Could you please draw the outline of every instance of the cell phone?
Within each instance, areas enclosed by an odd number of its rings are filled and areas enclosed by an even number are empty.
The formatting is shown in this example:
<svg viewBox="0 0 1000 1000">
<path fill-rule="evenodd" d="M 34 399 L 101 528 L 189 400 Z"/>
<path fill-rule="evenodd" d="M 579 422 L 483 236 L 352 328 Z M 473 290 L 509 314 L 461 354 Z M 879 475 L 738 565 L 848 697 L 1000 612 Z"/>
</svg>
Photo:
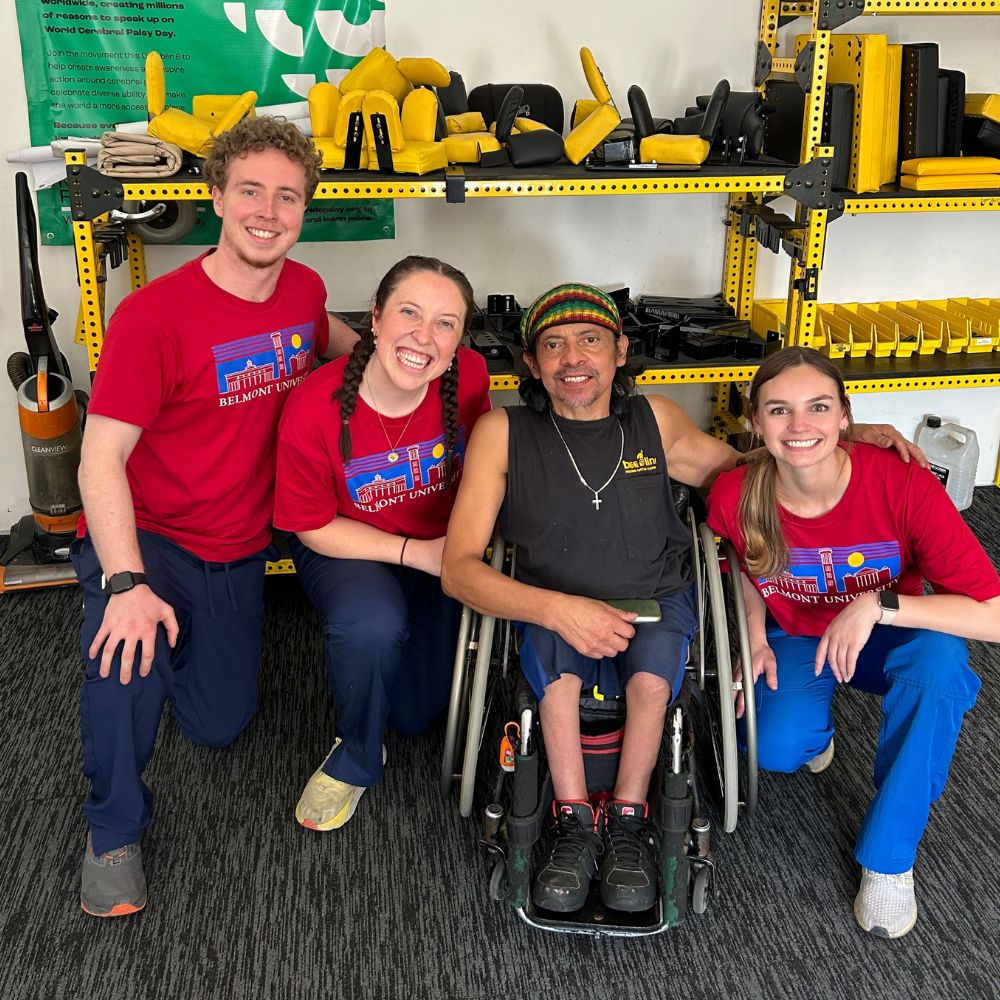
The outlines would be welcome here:
<svg viewBox="0 0 1000 1000">
<path fill-rule="evenodd" d="M 662 614 L 659 604 L 654 600 L 630 600 L 617 599 L 605 601 L 608 605 L 627 612 L 635 612 L 637 616 L 633 623 L 653 623 L 662 621 Z"/>
</svg>

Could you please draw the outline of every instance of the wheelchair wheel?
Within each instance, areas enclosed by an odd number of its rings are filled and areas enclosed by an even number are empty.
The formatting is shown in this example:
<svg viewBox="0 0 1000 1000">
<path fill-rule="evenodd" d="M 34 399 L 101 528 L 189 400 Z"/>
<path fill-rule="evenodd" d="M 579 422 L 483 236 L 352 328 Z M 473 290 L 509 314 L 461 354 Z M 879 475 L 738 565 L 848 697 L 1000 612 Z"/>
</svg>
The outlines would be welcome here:
<svg viewBox="0 0 1000 1000">
<path fill-rule="evenodd" d="M 737 749 L 733 675 L 734 653 L 743 664 L 749 664 L 749 644 L 745 621 L 745 609 L 735 553 L 730 545 L 726 553 L 728 562 L 735 571 L 723 576 L 714 535 L 707 525 L 698 525 L 698 577 L 703 576 L 699 589 L 699 614 L 701 631 L 699 677 L 703 677 L 708 732 L 720 793 L 721 823 L 724 831 L 731 834 L 736 828 L 740 804 L 750 816 L 756 806 L 758 787 L 755 708 L 751 684 L 747 687 L 745 703 L 747 750 L 742 759 Z"/>
<path fill-rule="evenodd" d="M 441 795 L 449 796 L 455 776 L 455 767 L 459 751 L 459 733 L 464 724 L 467 693 L 468 661 L 475 648 L 475 639 L 470 644 L 470 637 L 478 633 L 479 615 L 467 606 L 463 606 L 456 649 L 440 779 Z"/>
<path fill-rule="evenodd" d="M 510 624 L 503 621 L 498 628 L 496 619 L 465 608 L 462 617 L 455 660 L 440 781 L 442 793 L 447 795 L 455 780 L 459 786 L 459 811 L 464 818 L 471 815 L 480 752 L 498 678 L 510 647 Z M 506 548 L 502 538 L 498 535 L 494 538 L 490 560 L 493 569 L 503 569 Z"/>
<path fill-rule="evenodd" d="M 711 866 L 705 865 L 698 870 L 693 879 L 691 894 L 691 908 L 694 913 L 700 915 L 706 912 L 708 904 L 713 872 Z"/>
</svg>

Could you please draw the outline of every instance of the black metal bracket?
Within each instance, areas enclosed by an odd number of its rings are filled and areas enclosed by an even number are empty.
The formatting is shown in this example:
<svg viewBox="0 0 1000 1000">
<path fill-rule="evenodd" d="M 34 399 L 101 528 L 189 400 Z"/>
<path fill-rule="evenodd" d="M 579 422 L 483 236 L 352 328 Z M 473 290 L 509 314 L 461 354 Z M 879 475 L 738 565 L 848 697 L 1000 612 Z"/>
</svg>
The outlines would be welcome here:
<svg viewBox="0 0 1000 1000">
<path fill-rule="evenodd" d="M 124 194 L 122 185 L 118 180 L 99 173 L 96 169 L 84 164 L 69 164 L 67 168 L 67 182 L 72 220 L 76 222 L 90 221 L 113 209 L 122 209 L 124 202 Z"/>
<path fill-rule="evenodd" d="M 828 221 L 832 221 L 843 214 L 844 200 L 842 195 L 832 190 L 832 165 L 833 161 L 831 157 L 817 157 L 810 161 L 790 170 L 785 176 L 783 193 L 808 209 L 825 209 L 829 212 Z"/>
<path fill-rule="evenodd" d="M 751 205 L 745 207 L 739 214 L 739 231 L 741 236 L 754 238 L 765 248 L 775 253 L 779 253 L 783 250 L 796 260 L 802 260 L 804 251 L 801 245 L 801 238 L 806 232 L 805 224 L 797 222 L 788 216 L 774 211 L 766 205 Z"/>
<path fill-rule="evenodd" d="M 772 67 L 772 55 L 768 47 L 763 41 L 759 41 L 758 44 L 755 68 L 754 86 L 759 87 L 765 83 L 770 76 Z"/>
<path fill-rule="evenodd" d="M 463 167 L 456 165 L 451 165 L 446 168 L 445 175 L 445 189 L 446 203 L 464 203 L 466 199 L 465 183 L 466 177 Z"/>
<path fill-rule="evenodd" d="M 817 25 L 820 30 L 832 30 L 845 24 L 864 13 L 865 9 L 865 0 L 815 0 L 819 5 L 819 16 Z"/>
<path fill-rule="evenodd" d="M 819 267 L 809 267 L 804 269 L 802 276 L 794 281 L 794 287 L 801 292 L 804 300 L 809 301 L 816 301 L 818 296 L 819 276 Z"/>
<path fill-rule="evenodd" d="M 801 89 L 807 93 L 811 90 L 816 43 L 810 40 L 803 48 L 796 58 L 794 65 L 794 73 L 796 81 Z"/>
</svg>

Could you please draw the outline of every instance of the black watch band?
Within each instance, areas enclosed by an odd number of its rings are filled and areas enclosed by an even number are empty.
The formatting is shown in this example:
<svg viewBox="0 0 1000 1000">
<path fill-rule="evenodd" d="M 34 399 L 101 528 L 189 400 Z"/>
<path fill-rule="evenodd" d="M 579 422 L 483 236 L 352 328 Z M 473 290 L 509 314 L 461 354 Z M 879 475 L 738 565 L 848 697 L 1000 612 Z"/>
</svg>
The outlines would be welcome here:
<svg viewBox="0 0 1000 1000">
<path fill-rule="evenodd" d="M 121 594 L 131 590 L 137 586 L 148 582 L 145 573 L 126 571 L 114 574 L 109 578 L 102 576 L 102 590 L 109 595 Z"/>
</svg>

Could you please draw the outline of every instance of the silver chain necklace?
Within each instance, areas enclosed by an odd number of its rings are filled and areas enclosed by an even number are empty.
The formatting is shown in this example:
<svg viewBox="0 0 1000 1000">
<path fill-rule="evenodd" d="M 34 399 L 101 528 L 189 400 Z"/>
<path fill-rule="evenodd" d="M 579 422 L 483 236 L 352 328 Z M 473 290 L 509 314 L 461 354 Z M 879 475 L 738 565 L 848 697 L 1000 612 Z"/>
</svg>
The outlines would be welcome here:
<svg viewBox="0 0 1000 1000">
<path fill-rule="evenodd" d="M 619 420 L 618 424 L 621 437 L 621 444 L 619 457 L 610 476 L 600 488 L 595 490 L 585 479 L 581 473 L 572 453 L 567 444 L 554 418 L 551 408 L 549 412 L 551 422 L 567 454 L 580 483 L 587 489 L 594 494 L 594 498 L 591 502 L 595 505 L 595 510 L 599 510 L 601 503 L 600 495 L 610 484 L 614 478 L 622 462 L 624 451 L 624 431 Z"/>
</svg>

